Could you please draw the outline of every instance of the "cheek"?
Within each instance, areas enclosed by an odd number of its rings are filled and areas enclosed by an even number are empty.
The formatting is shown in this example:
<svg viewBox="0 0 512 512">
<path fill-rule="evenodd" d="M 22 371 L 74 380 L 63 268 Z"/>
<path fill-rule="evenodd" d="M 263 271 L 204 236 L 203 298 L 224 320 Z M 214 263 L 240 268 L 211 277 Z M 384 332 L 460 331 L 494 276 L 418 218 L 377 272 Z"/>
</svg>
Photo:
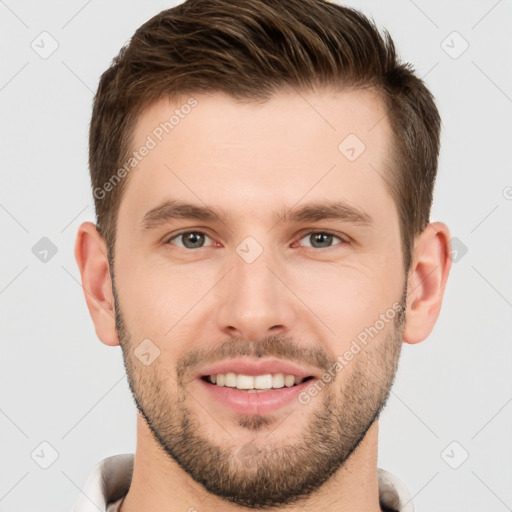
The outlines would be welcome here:
<svg viewBox="0 0 512 512">
<path fill-rule="evenodd" d="M 304 269 L 295 276 L 293 288 L 297 295 L 302 298 L 310 311 L 305 313 L 310 317 L 313 315 L 318 318 L 335 341 L 331 344 L 332 350 L 338 354 L 344 351 L 351 341 L 374 325 L 378 322 L 379 333 L 386 330 L 395 311 L 394 307 L 401 297 L 403 276 L 396 270 L 390 269 L 385 273 L 378 266 L 366 267 L 361 265 L 339 266 L 315 263 Z M 381 328 L 381 315 L 386 315 L 385 329 Z"/>
<path fill-rule="evenodd" d="M 197 266 L 183 265 L 172 265 L 160 259 L 148 257 L 139 259 L 127 258 L 120 262 L 117 270 L 116 285 L 123 314 L 132 334 L 142 339 L 147 338 L 164 341 L 170 339 L 192 322 L 196 326 L 202 311 L 200 302 L 217 280 L 217 274 L 212 265 Z"/>
</svg>

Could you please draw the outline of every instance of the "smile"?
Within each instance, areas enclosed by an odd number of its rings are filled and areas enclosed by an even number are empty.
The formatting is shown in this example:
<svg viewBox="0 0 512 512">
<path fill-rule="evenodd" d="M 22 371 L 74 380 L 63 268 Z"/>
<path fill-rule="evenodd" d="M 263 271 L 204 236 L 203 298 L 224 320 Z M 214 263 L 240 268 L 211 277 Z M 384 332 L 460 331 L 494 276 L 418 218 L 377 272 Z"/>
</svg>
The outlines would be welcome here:
<svg viewBox="0 0 512 512">
<path fill-rule="evenodd" d="M 273 389 L 279 389 L 285 387 L 290 388 L 312 378 L 313 377 L 301 377 L 290 374 L 276 373 L 273 374 L 269 373 L 258 375 L 248 375 L 229 372 L 202 377 L 206 382 L 221 387 L 226 387 L 235 388 L 239 390 L 254 393 L 267 392 Z"/>
</svg>

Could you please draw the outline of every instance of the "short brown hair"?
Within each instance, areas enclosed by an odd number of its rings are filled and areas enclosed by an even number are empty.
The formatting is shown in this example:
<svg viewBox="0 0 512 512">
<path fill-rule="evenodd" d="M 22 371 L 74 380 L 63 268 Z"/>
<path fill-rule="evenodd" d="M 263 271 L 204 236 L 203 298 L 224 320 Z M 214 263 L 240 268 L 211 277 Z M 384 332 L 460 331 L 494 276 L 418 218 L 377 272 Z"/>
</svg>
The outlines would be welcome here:
<svg viewBox="0 0 512 512">
<path fill-rule="evenodd" d="M 105 239 L 109 253 L 113 258 L 117 215 L 126 179 L 108 188 L 108 195 L 102 188 L 123 164 L 130 152 L 135 123 L 145 108 L 162 97 L 176 98 L 206 92 L 224 92 L 236 99 L 267 101 L 279 90 L 292 87 L 304 91 L 326 86 L 340 90 L 351 88 L 370 88 L 378 92 L 384 100 L 394 137 L 385 178 L 398 209 L 405 271 L 409 269 L 415 236 L 428 225 L 439 150 L 440 119 L 433 97 L 411 66 L 398 60 L 392 40 L 386 31 L 382 35 L 372 22 L 355 10 L 322 0 L 188 0 L 181 4 L 158 14 L 140 27 L 101 77 L 94 104 L 90 128 L 89 162 L 99 232 Z"/>
</svg>

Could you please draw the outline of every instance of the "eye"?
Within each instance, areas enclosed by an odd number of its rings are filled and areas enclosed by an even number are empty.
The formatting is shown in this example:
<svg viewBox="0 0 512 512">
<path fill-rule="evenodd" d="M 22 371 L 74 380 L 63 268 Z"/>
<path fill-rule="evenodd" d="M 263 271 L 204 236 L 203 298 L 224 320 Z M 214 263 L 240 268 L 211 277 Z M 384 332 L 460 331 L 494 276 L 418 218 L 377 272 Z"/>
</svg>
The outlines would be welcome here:
<svg viewBox="0 0 512 512">
<path fill-rule="evenodd" d="M 166 242 L 171 243 L 180 247 L 187 249 L 197 249 L 201 248 L 205 246 L 205 241 L 208 240 L 212 241 L 210 237 L 202 232 L 196 231 L 188 231 L 175 235 Z"/>
<path fill-rule="evenodd" d="M 309 242 L 302 246 L 322 249 L 323 248 L 329 248 L 337 243 L 332 244 L 336 239 L 339 242 L 345 243 L 347 242 L 338 236 L 328 232 L 318 231 L 311 231 L 301 238 L 299 241 L 305 240 Z"/>
</svg>

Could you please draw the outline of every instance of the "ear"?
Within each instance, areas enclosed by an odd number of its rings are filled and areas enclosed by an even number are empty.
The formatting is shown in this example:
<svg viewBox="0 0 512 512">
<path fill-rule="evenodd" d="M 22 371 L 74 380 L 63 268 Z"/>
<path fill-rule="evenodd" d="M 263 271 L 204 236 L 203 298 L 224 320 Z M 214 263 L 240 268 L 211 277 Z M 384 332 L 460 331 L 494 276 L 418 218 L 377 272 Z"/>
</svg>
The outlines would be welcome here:
<svg viewBox="0 0 512 512">
<path fill-rule="evenodd" d="M 103 343 L 110 346 L 119 345 L 119 339 L 115 327 L 114 302 L 111 277 L 109 268 L 106 245 L 103 238 L 98 231 L 95 224 L 85 221 L 78 229 L 75 246 L 75 257 L 79 267 L 85 299 L 92 319 L 95 326 L 96 334 Z"/>
<path fill-rule="evenodd" d="M 406 319 L 403 336 L 404 341 L 411 344 L 423 341 L 431 332 L 438 318 L 446 284 L 451 265 L 450 233 L 446 225 L 438 222 L 427 224 L 423 231 L 416 239 L 412 259 L 412 264 L 408 276 L 408 291 L 406 315 Z"/>
</svg>

